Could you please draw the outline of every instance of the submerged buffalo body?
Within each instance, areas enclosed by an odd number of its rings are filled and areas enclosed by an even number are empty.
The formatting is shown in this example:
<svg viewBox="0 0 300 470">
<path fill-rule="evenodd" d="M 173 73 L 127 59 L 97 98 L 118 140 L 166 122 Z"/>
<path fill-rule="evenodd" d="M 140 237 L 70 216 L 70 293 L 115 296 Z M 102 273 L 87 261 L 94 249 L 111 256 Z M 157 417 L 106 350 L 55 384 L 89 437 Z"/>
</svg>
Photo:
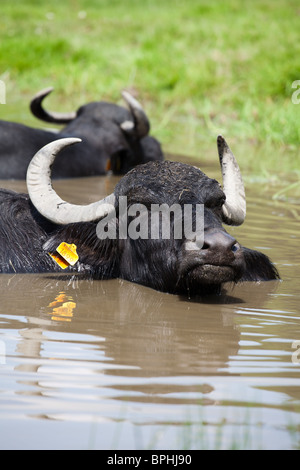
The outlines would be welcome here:
<svg viewBox="0 0 300 470">
<path fill-rule="evenodd" d="M 196 167 L 177 162 L 151 162 L 134 168 L 119 181 L 114 192 L 103 200 L 84 206 L 73 205 L 62 200 L 52 188 L 49 168 L 58 152 L 79 139 L 64 139 L 48 144 L 35 155 L 28 169 L 27 178 L 28 195 L 5 190 L 0 191 L 0 272 L 61 272 L 61 268 L 51 257 L 62 243 L 76 246 L 79 259 L 74 266 L 69 266 L 66 271 L 84 273 L 96 279 L 109 279 L 118 277 L 170 293 L 182 293 L 188 295 L 217 293 L 224 282 L 273 280 L 279 277 L 276 269 L 265 254 L 242 247 L 235 239 L 224 230 L 222 223 L 238 225 L 244 222 L 246 206 L 243 184 L 237 162 L 223 138 L 218 136 L 219 154 L 223 176 L 223 190 L 217 181 L 208 177 Z M 169 207 L 192 207 L 192 221 L 195 226 L 196 208 L 202 208 L 203 224 L 203 239 L 200 244 L 195 237 L 173 237 L 163 238 L 161 232 L 155 238 L 120 236 L 121 218 L 120 202 L 122 198 L 127 201 L 127 226 L 135 220 L 130 211 L 134 206 L 147 209 L 144 221 L 150 216 L 150 207 L 163 204 Z M 116 231 L 112 237 L 99 236 L 99 224 L 112 224 Z M 172 227 L 175 222 L 175 215 L 170 221 Z M 185 222 L 183 209 L 181 223 Z M 140 226 L 144 220 L 139 219 Z"/>
<path fill-rule="evenodd" d="M 159 142 L 149 135 L 150 125 L 148 118 L 139 103 L 127 92 L 122 93 L 124 99 L 128 105 L 129 109 L 113 104 L 105 102 L 93 102 L 79 108 L 77 112 L 64 114 L 46 111 L 42 106 L 43 99 L 51 92 L 52 87 L 37 94 L 31 103 L 31 109 L 34 115 L 44 121 L 59 124 L 68 124 L 58 133 L 41 129 L 37 129 L 13 122 L 0 121 L 0 179 L 25 179 L 28 165 L 33 155 L 42 147 L 54 140 L 72 136 L 81 138 L 84 143 L 80 149 L 76 147 L 65 149 L 53 168 L 53 177 L 57 178 L 102 175 L 109 169 L 118 174 L 124 174 L 136 165 L 155 160 L 163 160 L 163 154 Z"/>
</svg>

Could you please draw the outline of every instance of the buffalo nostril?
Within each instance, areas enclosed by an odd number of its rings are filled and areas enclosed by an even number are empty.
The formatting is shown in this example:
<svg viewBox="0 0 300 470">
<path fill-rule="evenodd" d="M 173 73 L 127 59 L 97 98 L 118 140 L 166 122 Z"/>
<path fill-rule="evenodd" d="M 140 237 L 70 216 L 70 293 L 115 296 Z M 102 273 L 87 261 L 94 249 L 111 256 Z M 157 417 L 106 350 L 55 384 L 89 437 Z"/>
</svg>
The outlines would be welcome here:
<svg viewBox="0 0 300 470">
<path fill-rule="evenodd" d="M 232 245 L 231 250 L 233 252 L 235 252 L 239 250 L 239 244 L 236 242 Z"/>
<path fill-rule="evenodd" d="M 203 247 L 202 245 L 202 250 L 206 250 L 228 252 L 235 252 L 239 249 L 239 245 L 233 237 L 226 232 L 220 231 L 209 231 L 205 233 Z"/>
</svg>

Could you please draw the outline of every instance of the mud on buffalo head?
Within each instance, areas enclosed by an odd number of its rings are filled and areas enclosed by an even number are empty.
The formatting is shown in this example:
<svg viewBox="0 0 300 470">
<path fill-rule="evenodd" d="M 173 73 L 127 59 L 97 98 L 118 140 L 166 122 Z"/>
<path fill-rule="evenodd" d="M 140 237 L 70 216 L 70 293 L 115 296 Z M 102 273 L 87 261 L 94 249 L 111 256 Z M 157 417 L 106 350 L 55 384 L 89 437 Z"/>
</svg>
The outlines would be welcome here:
<svg viewBox="0 0 300 470">
<path fill-rule="evenodd" d="M 61 137 L 75 136 L 81 138 L 88 146 L 87 150 L 91 154 L 86 157 L 91 159 L 93 151 L 98 158 L 102 158 L 104 169 L 110 169 L 116 174 L 124 174 L 136 165 L 155 160 L 163 160 L 163 154 L 159 142 L 149 135 L 150 129 L 150 122 L 140 103 L 127 91 L 122 91 L 122 96 L 129 109 L 104 101 L 92 102 L 82 106 L 75 112 L 64 113 L 47 111 L 43 106 L 43 101 L 51 92 L 54 88 L 48 88 L 37 93 L 31 102 L 30 107 L 34 116 L 46 122 L 67 125 L 60 131 Z M 95 174 L 105 173 L 99 171 Z M 93 170 L 91 166 L 91 175 Z"/>
<path fill-rule="evenodd" d="M 217 141 L 223 181 L 223 190 L 217 181 L 210 178 L 197 168 L 183 163 L 167 161 L 150 163 L 136 167 L 124 176 L 116 186 L 114 193 L 102 200 L 85 206 L 74 205 L 62 200 L 52 188 L 50 168 L 58 152 L 67 145 L 75 143 L 79 139 L 63 139 L 47 145 L 36 154 L 28 168 L 27 181 L 29 196 L 37 214 L 52 224 L 40 241 L 45 253 L 53 253 L 62 241 L 77 246 L 80 261 L 71 269 L 89 273 L 95 278 L 109 278 L 118 277 L 171 293 L 200 294 L 217 293 L 224 282 L 272 280 L 279 277 L 276 268 L 264 254 L 243 247 L 223 228 L 222 224 L 239 225 L 244 222 L 246 211 L 246 201 L 242 177 L 235 158 L 223 137 L 219 136 Z M 170 236 L 164 237 L 161 224 L 153 236 L 152 227 L 153 208 L 169 207 Z M 202 238 L 197 237 L 197 215 L 202 223 Z M 185 225 L 188 217 L 191 226 L 189 236 L 186 236 Z M 51 259 L 45 270 L 56 270 Z M 175 227 L 179 227 L 180 237 L 175 236 Z M 184 210 L 189 207 L 188 216 Z"/>
</svg>

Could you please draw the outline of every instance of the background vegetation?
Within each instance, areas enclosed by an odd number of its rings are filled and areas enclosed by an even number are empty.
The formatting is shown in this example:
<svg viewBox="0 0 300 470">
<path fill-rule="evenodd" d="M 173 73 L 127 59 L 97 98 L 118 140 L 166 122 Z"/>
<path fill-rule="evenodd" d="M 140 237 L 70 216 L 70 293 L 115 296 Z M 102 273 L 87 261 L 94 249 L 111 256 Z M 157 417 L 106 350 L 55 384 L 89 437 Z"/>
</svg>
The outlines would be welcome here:
<svg viewBox="0 0 300 470">
<path fill-rule="evenodd" d="M 152 133 L 160 139 L 166 152 L 196 156 L 200 161 L 216 159 L 216 137 L 218 133 L 224 134 L 234 150 L 243 169 L 261 176 L 290 171 L 299 179 L 300 161 L 299 149 L 300 131 L 299 120 L 300 106 L 291 102 L 293 81 L 300 80 L 300 42 L 299 37 L 300 5 L 298 0 L 101 0 L 71 0 L 59 1 L 21 0 L 16 2 L 1 0 L 0 51 L 0 79 L 5 82 L 7 90 L 7 105 L 0 105 L 0 117 L 28 123 L 36 126 L 40 125 L 28 112 L 28 102 L 34 93 L 47 86 L 54 86 L 55 91 L 47 101 L 47 108 L 62 111 L 77 109 L 84 102 L 103 99 L 121 103 L 120 91 L 125 88 L 135 94 L 149 115 L 152 125 Z"/>
</svg>

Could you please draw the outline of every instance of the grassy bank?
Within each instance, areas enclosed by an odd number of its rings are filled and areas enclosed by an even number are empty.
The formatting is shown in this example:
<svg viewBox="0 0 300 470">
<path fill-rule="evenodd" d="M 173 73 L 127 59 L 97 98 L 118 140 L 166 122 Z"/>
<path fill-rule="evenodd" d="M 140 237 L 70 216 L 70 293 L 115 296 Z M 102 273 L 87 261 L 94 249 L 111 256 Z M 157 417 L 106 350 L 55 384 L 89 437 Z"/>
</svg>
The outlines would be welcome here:
<svg viewBox="0 0 300 470">
<path fill-rule="evenodd" d="M 72 110 L 87 101 L 102 99 L 120 102 L 120 90 L 126 88 L 135 93 L 147 111 L 152 123 L 152 132 L 161 140 L 166 151 L 204 158 L 216 158 L 215 141 L 217 133 L 223 133 L 237 152 L 242 168 L 254 173 L 268 174 L 300 170 L 300 155 L 299 151 L 300 129 L 299 122 L 300 104 L 292 104 L 292 83 L 300 78 L 300 49 L 299 32 L 300 8 L 298 0 L 230 0 L 222 1 L 200 0 L 68 0 L 63 2 L 28 0 L 1 0 L 0 53 L 0 79 L 5 82 L 7 90 L 6 105 L 0 105 L 0 119 L 12 118 L 38 125 L 28 114 L 28 101 L 35 92 L 46 86 L 55 86 L 55 93 L 48 99 L 47 107 L 61 111 Z"/>
</svg>

